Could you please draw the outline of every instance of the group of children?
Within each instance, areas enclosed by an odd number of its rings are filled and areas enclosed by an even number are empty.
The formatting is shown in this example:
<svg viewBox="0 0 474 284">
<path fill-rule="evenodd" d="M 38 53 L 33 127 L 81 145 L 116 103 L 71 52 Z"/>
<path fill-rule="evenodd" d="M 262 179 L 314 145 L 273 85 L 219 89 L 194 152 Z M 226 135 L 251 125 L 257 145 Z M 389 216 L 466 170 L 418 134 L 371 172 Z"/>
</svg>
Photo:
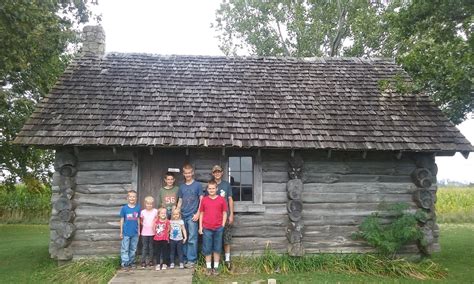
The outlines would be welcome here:
<svg viewBox="0 0 474 284">
<path fill-rule="evenodd" d="M 160 209 L 154 209 L 154 199 L 151 195 L 144 198 L 145 209 L 141 210 L 137 202 L 137 191 L 129 191 L 127 196 L 128 204 L 123 206 L 120 213 L 121 263 L 122 269 L 127 270 L 135 266 L 135 257 L 139 236 L 141 236 L 142 244 L 141 267 L 156 265 L 154 270 L 163 270 L 168 268 L 175 268 L 175 259 L 178 255 L 179 268 L 193 268 L 197 260 L 198 254 L 198 234 L 203 235 L 202 251 L 206 260 L 207 275 L 218 275 L 219 262 L 223 244 L 225 253 L 225 264 L 230 268 L 230 256 L 231 228 L 233 221 L 233 204 L 231 186 L 227 181 L 222 180 L 223 172 L 221 167 L 217 165 L 212 168 L 213 179 L 208 182 L 206 192 L 204 192 L 201 183 L 194 180 L 194 171 L 192 165 L 186 164 L 183 168 L 184 183 L 176 187 L 174 173 L 166 172 L 164 179 L 164 185 L 160 190 Z M 212 266 L 212 258 L 214 258 L 214 262 Z"/>
</svg>

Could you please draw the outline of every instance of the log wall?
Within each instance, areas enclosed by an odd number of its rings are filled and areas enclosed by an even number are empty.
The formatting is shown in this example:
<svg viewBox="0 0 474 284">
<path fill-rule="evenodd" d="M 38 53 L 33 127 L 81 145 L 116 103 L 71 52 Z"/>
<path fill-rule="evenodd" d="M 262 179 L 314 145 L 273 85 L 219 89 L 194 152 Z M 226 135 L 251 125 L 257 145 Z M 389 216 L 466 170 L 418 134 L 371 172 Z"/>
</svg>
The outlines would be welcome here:
<svg viewBox="0 0 474 284">
<path fill-rule="evenodd" d="M 75 216 L 73 223 L 76 228 L 69 246 L 73 259 L 81 258 L 98 255 L 118 255 L 120 246 L 119 231 L 119 215 L 120 209 L 126 202 L 127 190 L 136 189 L 136 181 L 134 181 L 134 163 L 136 167 L 136 160 L 131 150 L 120 150 L 114 151 L 110 149 L 82 149 L 74 152 L 77 159 L 77 167 L 75 193 L 71 200 L 73 205 Z"/>
<path fill-rule="evenodd" d="M 420 196 L 420 186 L 415 184 L 411 175 L 420 164 L 414 155 L 405 154 L 399 159 L 392 153 L 369 152 L 363 155 L 359 152 L 334 152 L 330 154 L 326 151 L 297 151 L 304 161 L 301 178 L 304 188 L 300 199 L 303 203 L 302 218 L 304 225 L 301 243 L 306 253 L 333 252 L 365 252 L 373 250 L 363 242 L 352 240 L 351 235 L 364 218 L 377 210 L 380 202 L 408 202 L 413 210 L 421 207 L 422 200 L 415 202 L 414 196 Z M 140 175 L 138 162 L 140 154 L 134 154 L 134 150 L 90 149 L 81 149 L 73 152 L 77 159 L 74 178 L 74 191 L 71 197 L 73 216 L 71 220 L 75 230 L 67 245 L 68 251 L 75 259 L 98 255 L 118 255 L 120 246 L 119 233 L 119 208 L 126 203 L 126 192 L 141 186 L 144 182 L 136 177 L 146 178 L 146 175 Z M 287 187 L 290 169 L 289 162 L 292 156 L 290 150 L 260 150 L 261 172 L 262 204 L 259 210 L 243 210 L 235 214 L 235 220 L 233 236 L 233 255 L 262 254 L 267 247 L 277 252 L 286 253 L 288 248 L 287 230 L 290 226 L 288 216 L 287 205 L 289 201 Z M 220 150 L 198 150 L 190 149 L 185 158 L 195 166 L 195 178 L 204 184 L 211 178 L 210 172 L 213 165 L 219 164 L 226 168 L 226 155 Z M 52 201 L 56 203 L 66 193 L 60 190 L 60 174 L 56 172 L 53 184 L 53 194 Z M 431 220 L 429 234 L 434 235 L 431 246 L 431 250 L 438 248 L 435 220 Z M 423 188 L 423 192 L 431 192 L 435 197 L 436 185 L 428 188 Z M 417 252 L 416 246 L 406 246 L 405 252 Z M 57 237 L 58 229 L 52 227 L 52 240 Z M 428 166 L 433 173 L 435 183 L 435 166 L 434 162 Z M 58 219 L 58 212 L 53 209 L 52 222 Z M 138 196 L 140 204 L 143 197 Z"/>
</svg>

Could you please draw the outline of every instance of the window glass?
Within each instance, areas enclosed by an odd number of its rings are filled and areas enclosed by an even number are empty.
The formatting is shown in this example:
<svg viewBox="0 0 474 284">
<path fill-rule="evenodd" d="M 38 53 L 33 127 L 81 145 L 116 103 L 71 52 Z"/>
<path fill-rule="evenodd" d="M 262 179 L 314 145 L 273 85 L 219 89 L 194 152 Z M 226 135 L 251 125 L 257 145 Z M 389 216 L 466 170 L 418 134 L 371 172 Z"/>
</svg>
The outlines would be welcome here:
<svg viewBox="0 0 474 284">
<path fill-rule="evenodd" d="M 232 187 L 232 194 L 234 201 L 253 201 L 253 158 L 249 156 L 233 156 L 229 158 L 229 181 Z"/>
<path fill-rule="evenodd" d="M 253 170 L 252 163 L 252 157 L 241 157 L 241 170 L 244 171 L 251 171 Z"/>
<path fill-rule="evenodd" d="M 236 172 L 240 171 L 240 157 L 229 157 L 229 167 L 230 172 Z"/>
</svg>

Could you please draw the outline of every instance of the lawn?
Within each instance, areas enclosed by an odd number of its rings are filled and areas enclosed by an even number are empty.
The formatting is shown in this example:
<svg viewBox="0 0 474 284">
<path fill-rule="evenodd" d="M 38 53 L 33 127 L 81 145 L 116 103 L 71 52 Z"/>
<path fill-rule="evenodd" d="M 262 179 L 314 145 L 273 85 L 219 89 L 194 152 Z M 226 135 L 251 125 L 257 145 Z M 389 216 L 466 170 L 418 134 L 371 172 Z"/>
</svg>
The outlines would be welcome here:
<svg viewBox="0 0 474 284">
<path fill-rule="evenodd" d="M 49 231 L 47 225 L 0 225 L 0 275 L 0 283 L 52 283 L 52 275 L 65 272 L 56 268 L 55 262 L 50 259 L 48 253 L 48 248 Z M 433 260 L 449 270 L 447 279 L 434 281 L 425 281 L 425 283 L 470 283 L 474 281 L 474 273 L 471 269 L 474 265 L 474 224 L 441 224 L 441 241 L 442 251 L 433 256 Z M 387 278 L 362 275 L 354 275 L 337 273 L 315 272 L 307 273 L 280 275 L 270 275 L 222 276 L 218 278 L 212 278 L 213 281 L 217 280 L 227 282 L 236 281 L 240 283 L 254 281 L 262 279 L 275 278 L 281 283 L 303 283 L 307 282 L 330 283 L 344 282 L 359 283 L 419 283 L 419 280 Z M 94 272 L 105 274 L 103 278 L 96 282 L 105 282 L 113 275 L 108 272 L 113 265 L 109 262 L 103 269 Z M 89 282 L 69 271 L 69 281 L 76 279 L 83 279 L 83 282 Z M 65 278 L 56 278 L 56 282 L 64 282 Z M 207 279 L 201 279 L 201 282 L 208 282 Z"/>
</svg>

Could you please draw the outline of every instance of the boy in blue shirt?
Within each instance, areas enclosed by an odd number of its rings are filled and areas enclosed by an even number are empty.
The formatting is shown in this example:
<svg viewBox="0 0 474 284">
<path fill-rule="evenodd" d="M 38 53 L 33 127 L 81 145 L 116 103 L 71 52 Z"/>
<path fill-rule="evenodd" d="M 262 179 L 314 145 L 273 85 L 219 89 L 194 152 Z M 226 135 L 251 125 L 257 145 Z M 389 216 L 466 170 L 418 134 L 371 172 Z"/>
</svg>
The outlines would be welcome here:
<svg viewBox="0 0 474 284">
<path fill-rule="evenodd" d="M 178 199 L 177 209 L 181 210 L 182 218 L 184 222 L 185 228 L 188 233 L 188 239 L 183 248 L 183 252 L 184 256 L 187 261 L 187 268 L 193 268 L 197 260 L 198 246 L 198 230 L 199 210 L 201 200 L 203 196 L 203 189 L 201 183 L 194 180 L 193 176 L 194 172 L 193 168 L 189 163 L 183 166 L 183 174 L 185 182 L 179 186 L 178 193 Z"/>
<path fill-rule="evenodd" d="M 128 192 L 127 197 L 128 204 L 124 205 L 121 209 L 120 214 L 120 228 L 121 248 L 121 265 L 123 270 L 128 271 L 132 265 L 134 267 L 135 255 L 136 251 L 139 237 L 140 227 L 140 206 L 136 204 L 137 202 L 137 192 L 133 190 Z"/>
</svg>

